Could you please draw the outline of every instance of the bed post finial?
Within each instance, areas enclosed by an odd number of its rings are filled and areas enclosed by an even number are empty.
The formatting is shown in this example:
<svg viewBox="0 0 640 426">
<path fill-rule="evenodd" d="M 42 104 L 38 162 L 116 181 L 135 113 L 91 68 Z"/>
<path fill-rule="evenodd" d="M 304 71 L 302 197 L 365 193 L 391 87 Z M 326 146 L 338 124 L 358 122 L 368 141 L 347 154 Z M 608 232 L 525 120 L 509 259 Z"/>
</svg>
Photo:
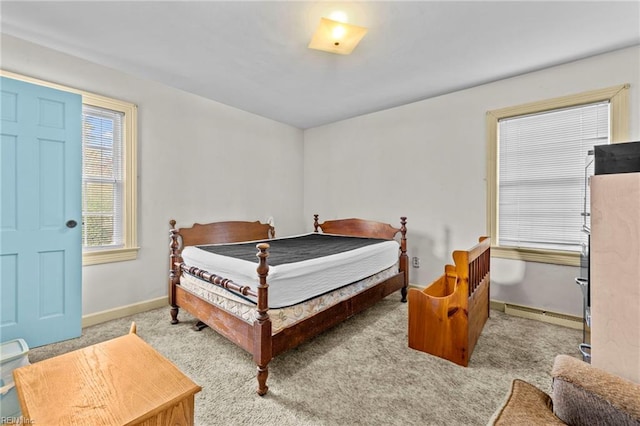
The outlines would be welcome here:
<svg viewBox="0 0 640 426">
<path fill-rule="evenodd" d="M 259 261 L 257 271 L 259 278 L 257 305 L 258 316 L 254 323 L 254 361 L 257 366 L 257 378 L 258 384 L 257 393 L 261 396 L 265 395 L 268 391 L 268 387 L 266 383 L 268 375 L 268 364 L 272 357 L 272 324 L 268 314 L 268 288 L 267 277 L 269 269 L 267 262 L 269 244 L 265 243 L 261 243 L 256 246 L 259 250 L 257 254 Z"/>
<path fill-rule="evenodd" d="M 267 264 L 268 250 L 270 246 L 267 242 L 257 244 L 258 251 L 257 256 L 259 259 L 259 263 L 257 268 L 257 272 L 259 277 L 258 296 L 258 320 L 267 320 L 268 316 L 267 312 L 268 308 L 267 291 L 268 286 L 267 281 L 267 277 L 269 269 L 269 265 Z"/>
<path fill-rule="evenodd" d="M 408 262 L 406 236 L 407 229 L 406 228 L 407 217 L 401 217 L 401 229 L 400 227 L 401 237 L 400 248 L 401 252 L 400 259 L 400 270 L 404 272 L 404 285 L 401 291 L 401 301 L 406 304 L 407 298 L 407 291 L 409 280 L 408 266 Z"/>
<path fill-rule="evenodd" d="M 319 223 L 318 220 L 318 214 L 314 214 L 314 232 L 318 232 Z"/>
<path fill-rule="evenodd" d="M 175 286 L 179 279 L 179 273 L 176 273 L 176 268 L 175 264 L 180 257 L 179 252 L 180 245 L 178 239 L 178 231 L 175 227 L 176 221 L 172 219 L 169 222 L 171 227 L 170 232 L 170 254 L 169 285 L 169 303 L 171 307 L 170 311 L 171 317 L 171 324 L 176 324 L 180 321 L 177 319 L 178 313 L 178 307 L 175 302 Z"/>
</svg>

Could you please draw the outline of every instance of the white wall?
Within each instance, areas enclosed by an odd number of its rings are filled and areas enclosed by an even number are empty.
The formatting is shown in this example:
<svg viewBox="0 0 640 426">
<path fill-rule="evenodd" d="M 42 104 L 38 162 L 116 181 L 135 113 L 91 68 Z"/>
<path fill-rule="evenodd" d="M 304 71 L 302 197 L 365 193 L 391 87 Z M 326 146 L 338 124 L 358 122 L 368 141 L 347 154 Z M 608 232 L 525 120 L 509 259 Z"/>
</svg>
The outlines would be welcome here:
<svg viewBox="0 0 640 426">
<path fill-rule="evenodd" d="M 441 274 L 445 263 L 449 263 L 452 249 L 470 247 L 486 230 L 486 134 L 485 115 L 487 111 L 626 83 L 630 83 L 631 140 L 640 140 L 640 46 L 618 51 L 379 112 L 307 130 L 304 135 L 304 217 L 318 212 L 324 219 L 343 217 L 362 217 L 398 223 L 401 215 L 408 216 L 408 248 L 410 257 L 416 256 L 421 259 L 420 269 L 411 269 L 410 281 L 419 285 L 427 285 Z M 492 299 L 510 302 L 578 316 L 582 315 L 582 296 L 573 278 L 579 274 L 578 267 L 560 266 L 500 259 L 492 264 Z"/>
<path fill-rule="evenodd" d="M 139 112 L 138 143 L 138 236 L 140 249 L 138 260 L 83 267 L 83 315 L 90 314 L 167 295 L 168 247 L 168 223 L 171 218 L 178 220 L 178 225 L 189 226 L 194 222 L 206 222 L 218 220 L 265 220 L 270 216 L 274 217 L 279 235 L 295 234 L 311 228 L 311 218 L 303 223 L 302 206 L 303 132 L 292 127 L 205 99 L 201 97 L 135 77 L 2 34 L 1 67 L 5 70 L 136 103 Z"/>
<path fill-rule="evenodd" d="M 140 253 L 137 261 L 83 267 L 83 311 L 84 315 L 164 296 L 167 292 L 168 219 L 175 218 L 179 225 L 226 219 L 264 220 L 273 215 L 279 236 L 309 231 L 313 212 L 321 214 L 321 220 L 342 217 L 365 217 L 398 224 L 401 215 L 408 216 L 409 255 L 421 257 L 421 268 L 411 270 L 411 282 L 426 285 L 440 274 L 453 249 L 472 245 L 478 236 L 486 233 L 486 160 L 485 113 L 489 110 L 631 82 L 631 140 L 640 140 L 640 47 L 635 47 L 320 127 L 303 131 L 205 99 L 110 69 L 2 34 L 0 68 L 10 71 L 132 102 L 139 106 L 139 167 L 138 196 Z M 578 268 L 502 260 L 493 262 L 491 298 L 581 316 L 581 295 L 573 280 Z"/>
</svg>

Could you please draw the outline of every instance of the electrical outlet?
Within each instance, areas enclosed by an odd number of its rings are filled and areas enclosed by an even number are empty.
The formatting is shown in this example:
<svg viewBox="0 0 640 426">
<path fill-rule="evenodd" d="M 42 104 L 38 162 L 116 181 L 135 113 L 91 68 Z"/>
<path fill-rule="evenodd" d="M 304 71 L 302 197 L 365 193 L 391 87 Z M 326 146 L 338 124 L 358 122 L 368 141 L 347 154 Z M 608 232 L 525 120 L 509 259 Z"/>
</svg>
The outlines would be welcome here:
<svg viewBox="0 0 640 426">
<path fill-rule="evenodd" d="M 415 268 L 419 268 L 420 266 L 420 259 L 417 257 L 413 257 L 412 260 L 412 266 Z"/>
</svg>

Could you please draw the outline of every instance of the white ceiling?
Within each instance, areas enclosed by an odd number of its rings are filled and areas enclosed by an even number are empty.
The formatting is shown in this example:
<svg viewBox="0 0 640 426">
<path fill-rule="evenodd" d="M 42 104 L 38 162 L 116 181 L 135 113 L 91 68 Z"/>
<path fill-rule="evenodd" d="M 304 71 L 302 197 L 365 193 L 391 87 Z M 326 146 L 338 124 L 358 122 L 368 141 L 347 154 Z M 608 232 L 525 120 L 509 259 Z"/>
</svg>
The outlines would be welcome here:
<svg viewBox="0 0 640 426">
<path fill-rule="evenodd" d="M 15 2 L 2 0 L 0 6 L 2 32 L 141 77 L 161 82 L 231 106 L 304 129 L 396 106 L 640 43 L 640 1 L 569 1 L 565 2 L 517 1 L 434 1 L 344 2 L 276 1 L 154 1 Z M 336 10 L 346 11 L 350 22 L 370 29 L 352 55 L 344 56 L 308 49 L 307 45 L 320 19 Z"/>
</svg>

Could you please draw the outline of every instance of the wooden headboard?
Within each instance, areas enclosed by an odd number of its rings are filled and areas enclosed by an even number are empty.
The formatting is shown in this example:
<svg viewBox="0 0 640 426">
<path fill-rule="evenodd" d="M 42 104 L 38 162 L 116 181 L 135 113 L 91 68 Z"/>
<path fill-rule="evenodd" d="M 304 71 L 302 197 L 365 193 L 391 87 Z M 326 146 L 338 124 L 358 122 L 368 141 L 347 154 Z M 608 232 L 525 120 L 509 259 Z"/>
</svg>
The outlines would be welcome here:
<svg viewBox="0 0 640 426">
<path fill-rule="evenodd" d="M 402 232 L 402 228 L 395 228 L 389 224 L 380 222 L 355 218 L 324 221 L 321 225 L 318 221 L 318 215 L 314 213 L 314 233 L 320 230 L 324 233 L 363 237 L 389 239 L 393 239 L 397 233 Z M 406 218 L 402 217 L 401 222 L 403 229 L 406 222 Z"/>
<path fill-rule="evenodd" d="M 256 221 L 255 222 L 243 221 L 233 221 L 217 222 L 206 224 L 195 223 L 192 227 L 175 228 L 176 221 L 171 219 L 170 224 L 172 233 L 176 233 L 182 240 L 181 247 L 205 244 L 226 243 L 269 239 L 275 237 L 275 230 L 273 226 Z"/>
</svg>

